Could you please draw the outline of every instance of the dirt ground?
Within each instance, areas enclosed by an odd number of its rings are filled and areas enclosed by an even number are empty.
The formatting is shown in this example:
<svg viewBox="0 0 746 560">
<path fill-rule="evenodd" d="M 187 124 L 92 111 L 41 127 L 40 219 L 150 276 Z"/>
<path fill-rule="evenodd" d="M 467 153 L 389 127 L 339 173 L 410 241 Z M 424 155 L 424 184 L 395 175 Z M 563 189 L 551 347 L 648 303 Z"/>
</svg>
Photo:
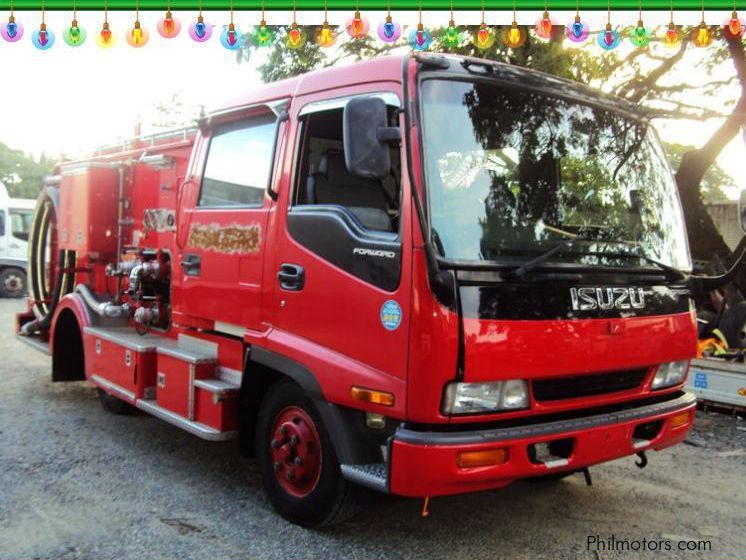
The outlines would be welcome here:
<svg viewBox="0 0 746 560">
<path fill-rule="evenodd" d="M 238 457 L 235 443 L 207 443 L 149 416 L 117 417 L 103 411 L 92 388 L 84 383 L 51 384 L 49 358 L 14 340 L 11 315 L 23 305 L 18 301 L 0 300 L 0 559 L 43 558 L 64 559 L 381 558 L 491 558 L 611 559 L 616 558 L 745 558 L 746 549 L 746 420 L 702 411 L 687 443 L 650 456 L 650 466 L 640 471 L 631 458 L 592 468 L 593 487 L 586 487 L 581 475 L 550 483 L 521 482 L 502 490 L 432 500 L 430 518 L 420 519 L 421 501 L 381 497 L 348 523 L 327 532 L 313 532 L 290 525 L 274 514 L 264 496 L 254 461 Z M 678 551 L 679 543 L 699 550 Z"/>
</svg>

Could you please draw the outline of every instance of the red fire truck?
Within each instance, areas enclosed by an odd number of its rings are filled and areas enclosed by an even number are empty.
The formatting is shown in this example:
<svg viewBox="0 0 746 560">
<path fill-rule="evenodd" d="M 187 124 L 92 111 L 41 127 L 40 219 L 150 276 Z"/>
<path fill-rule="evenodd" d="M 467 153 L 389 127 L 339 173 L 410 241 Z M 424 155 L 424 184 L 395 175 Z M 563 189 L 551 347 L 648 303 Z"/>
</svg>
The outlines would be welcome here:
<svg viewBox="0 0 746 560">
<path fill-rule="evenodd" d="M 101 149 L 88 159 L 58 164 L 39 198 L 31 231 L 29 310 L 16 318 L 19 338 L 51 354 L 53 381 L 86 380 L 97 388 L 104 407 L 115 414 L 139 409 L 207 440 L 238 439 L 242 452 L 256 455 L 270 500 L 282 517 L 313 528 L 340 518 L 357 484 L 400 496 L 429 497 L 502 487 L 518 479 L 586 472 L 589 465 L 674 445 L 684 440 L 694 420 L 695 398 L 683 388 L 696 337 L 690 260 L 679 199 L 670 168 L 652 127 L 636 107 L 577 84 L 532 71 L 478 59 L 430 54 L 385 58 L 324 70 L 265 86 L 202 118 L 194 129 L 135 139 Z"/>
</svg>

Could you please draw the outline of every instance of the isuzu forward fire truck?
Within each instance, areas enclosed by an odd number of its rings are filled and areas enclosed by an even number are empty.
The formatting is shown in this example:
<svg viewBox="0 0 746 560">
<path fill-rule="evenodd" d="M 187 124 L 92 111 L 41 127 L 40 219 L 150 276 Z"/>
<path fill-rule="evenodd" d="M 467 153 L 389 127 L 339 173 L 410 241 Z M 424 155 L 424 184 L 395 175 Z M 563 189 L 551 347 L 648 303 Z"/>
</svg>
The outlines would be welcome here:
<svg viewBox="0 0 746 560">
<path fill-rule="evenodd" d="M 637 108 L 574 83 L 507 65 L 456 56 L 418 55 L 381 59 L 324 70 L 260 88 L 200 120 L 197 127 L 102 148 L 87 160 L 59 164 L 39 198 L 31 230 L 29 310 L 16 318 L 19 338 L 51 354 L 53 381 L 87 380 L 97 388 L 104 407 L 115 414 L 139 409 L 209 441 L 237 438 L 243 451 L 256 455 L 271 503 L 286 519 L 311 528 L 330 522 L 345 512 L 355 484 L 401 496 L 428 497 L 499 488 L 519 479 L 572 473 L 605 461 L 674 445 L 684 440 L 694 420 L 695 398 L 683 388 L 696 337 L 688 248 L 676 185 L 657 136 Z"/>
</svg>

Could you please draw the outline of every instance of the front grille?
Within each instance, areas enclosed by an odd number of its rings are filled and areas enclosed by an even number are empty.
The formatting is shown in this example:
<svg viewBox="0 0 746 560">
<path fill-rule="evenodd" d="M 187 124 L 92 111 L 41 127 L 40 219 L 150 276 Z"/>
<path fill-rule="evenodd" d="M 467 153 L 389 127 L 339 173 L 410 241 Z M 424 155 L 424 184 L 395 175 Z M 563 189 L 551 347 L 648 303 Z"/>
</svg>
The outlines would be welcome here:
<svg viewBox="0 0 746 560">
<path fill-rule="evenodd" d="M 639 387 L 646 375 L 648 369 L 637 369 L 595 374 L 556 378 L 532 381 L 533 397 L 538 401 L 560 400 L 606 394 L 628 390 Z"/>
</svg>

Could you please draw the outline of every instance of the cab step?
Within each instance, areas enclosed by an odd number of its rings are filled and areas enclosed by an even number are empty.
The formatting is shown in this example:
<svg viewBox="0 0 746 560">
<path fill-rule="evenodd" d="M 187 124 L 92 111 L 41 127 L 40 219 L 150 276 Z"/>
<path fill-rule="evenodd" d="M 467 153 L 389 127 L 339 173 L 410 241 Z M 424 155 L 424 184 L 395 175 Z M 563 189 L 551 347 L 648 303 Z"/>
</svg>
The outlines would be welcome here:
<svg viewBox="0 0 746 560">
<path fill-rule="evenodd" d="M 359 464 L 344 464 L 340 465 L 341 471 L 344 477 L 350 481 L 365 487 L 385 493 L 389 493 L 388 472 L 388 464 L 383 463 Z"/>
</svg>

